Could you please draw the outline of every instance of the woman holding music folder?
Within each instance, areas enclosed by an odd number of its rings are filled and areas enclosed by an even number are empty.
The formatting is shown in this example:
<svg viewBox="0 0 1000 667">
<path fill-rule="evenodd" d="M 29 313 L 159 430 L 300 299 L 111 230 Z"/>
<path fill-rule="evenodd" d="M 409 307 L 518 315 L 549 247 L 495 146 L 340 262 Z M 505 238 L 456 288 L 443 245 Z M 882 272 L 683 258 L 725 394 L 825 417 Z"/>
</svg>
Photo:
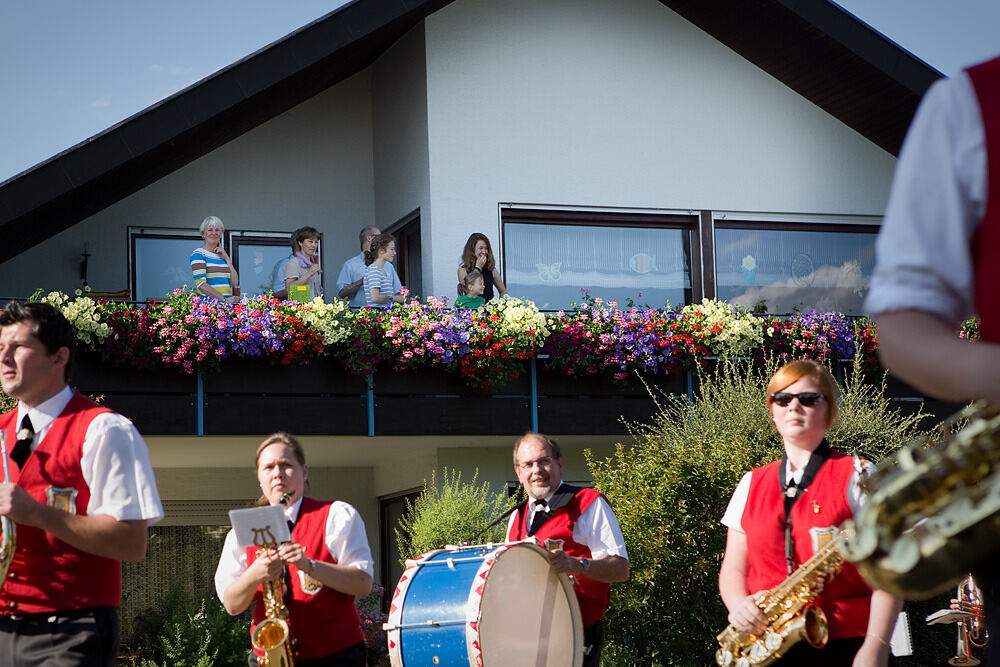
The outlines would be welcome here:
<svg viewBox="0 0 1000 667">
<path fill-rule="evenodd" d="M 253 605 L 252 633 L 265 616 L 261 589 L 263 584 L 282 577 L 292 589 L 283 596 L 289 612 L 290 644 L 296 667 L 364 667 L 365 651 L 359 616 L 354 603 L 355 596 L 366 596 L 372 588 L 373 563 L 363 522 L 355 508 L 341 501 L 321 501 L 303 496 L 309 473 L 303 448 L 293 435 L 279 432 L 267 437 L 257 449 L 255 462 L 258 481 L 263 494 L 257 505 L 284 505 L 284 513 L 291 527 L 291 541 L 264 551 L 238 544 L 233 529 L 227 535 L 215 577 L 216 591 L 229 614 L 237 615 Z M 251 666 L 257 663 L 251 655 Z"/>
<path fill-rule="evenodd" d="M 728 527 L 727 544 L 719 578 L 720 593 L 729 611 L 728 620 L 736 630 L 760 636 L 766 629 L 766 620 L 758 604 L 766 594 L 835 537 L 838 528 L 865 499 L 859 485 L 862 469 L 872 464 L 829 447 L 824 435 L 837 417 L 839 390 L 827 367 L 811 360 L 795 360 L 780 368 L 769 381 L 766 401 L 774 425 L 784 444 L 783 458 L 746 473 L 738 484 L 721 523 Z M 844 563 L 842 570 L 829 581 L 817 601 L 828 619 L 830 640 L 826 648 L 816 649 L 804 641 L 795 644 L 779 662 L 782 667 L 799 664 L 814 667 L 825 665 L 887 665 L 889 658 L 889 640 L 901 603 L 884 591 L 871 591 L 852 564 Z"/>
</svg>

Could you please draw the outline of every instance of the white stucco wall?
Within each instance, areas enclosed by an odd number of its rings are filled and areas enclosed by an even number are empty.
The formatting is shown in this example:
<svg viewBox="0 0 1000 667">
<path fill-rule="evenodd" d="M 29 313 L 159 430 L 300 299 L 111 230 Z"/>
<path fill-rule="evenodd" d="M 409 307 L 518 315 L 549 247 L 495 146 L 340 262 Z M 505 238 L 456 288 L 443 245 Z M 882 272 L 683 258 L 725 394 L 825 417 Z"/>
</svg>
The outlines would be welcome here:
<svg viewBox="0 0 1000 667">
<path fill-rule="evenodd" d="M 80 285 L 79 262 L 85 240 L 92 255 L 89 265 L 89 284 L 97 291 L 115 291 L 128 286 L 127 226 L 197 228 L 206 214 L 218 215 L 230 229 L 290 232 L 303 225 L 312 225 L 324 234 L 323 257 L 327 271 L 324 277 L 327 289 L 333 289 L 341 263 L 358 251 L 358 230 L 374 221 L 373 159 L 369 70 L 365 70 L 264 124 L 0 266 L 0 294 L 25 296 L 37 288 L 72 290 Z"/>
<path fill-rule="evenodd" d="M 434 207 L 431 243 L 438 254 L 429 293 L 452 295 L 457 259 L 469 232 L 484 231 L 498 245 L 498 202 L 688 210 L 711 209 L 789 213 L 881 214 L 896 159 L 654 0 L 459 0 L 426 19 L 428 124 L 431 198 Z"/>
<path fill-rule="evenodd" d="M 422 220 L 421 229 L 422 281 L 426 286 L 430 279 L 434 256 L 429 227 L 422 219 L 430 219 L 429 166 L 428 162 L 426 76 L 423 23 L 404 36 L 372 65 L 372 111 L 373 115 L 375 216 L 378 224 L 383 230 L 419 209 Z"/>
</svg>

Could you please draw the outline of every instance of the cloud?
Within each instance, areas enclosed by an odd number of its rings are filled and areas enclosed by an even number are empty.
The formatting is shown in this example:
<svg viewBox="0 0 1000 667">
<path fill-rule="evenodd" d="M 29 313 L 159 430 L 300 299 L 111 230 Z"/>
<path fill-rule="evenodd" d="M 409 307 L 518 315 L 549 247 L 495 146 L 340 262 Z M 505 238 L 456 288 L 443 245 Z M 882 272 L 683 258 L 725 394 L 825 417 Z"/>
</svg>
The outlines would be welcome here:
<svg viewBox="0 0 1000 667">
<path fill-rule="evenodd" d="M 164 71 L 165 68 L 161 65 L 157 64 L 153 64 L 149 66 L 149 71 L 153 73 L 158 73 Z"/>
<path fill-rule="evenodd" d="M 105 97 L 101 97 L 92 101 L 89 105 L 91 109 L 92 108 L 96 109 L 101 108 L 105 108 L 111 106 L 111 102 L 109 98 Z"/>
</svg>

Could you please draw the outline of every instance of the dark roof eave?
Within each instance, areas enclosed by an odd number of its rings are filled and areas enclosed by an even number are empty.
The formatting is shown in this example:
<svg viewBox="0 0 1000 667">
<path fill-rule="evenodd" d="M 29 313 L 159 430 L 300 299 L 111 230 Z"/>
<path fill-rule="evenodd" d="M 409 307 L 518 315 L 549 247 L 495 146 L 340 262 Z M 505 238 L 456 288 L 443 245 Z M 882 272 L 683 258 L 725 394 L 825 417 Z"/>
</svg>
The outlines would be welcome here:
<svg viewBox="0 0 1000 667">
<path fill-rule="evenodd" d="M 925 91 L 942 74 L 828 0 L 659 0 L 665 5 L 795 91 L 893 155 L 897 155 L 912 117 Z"/>
</svg>

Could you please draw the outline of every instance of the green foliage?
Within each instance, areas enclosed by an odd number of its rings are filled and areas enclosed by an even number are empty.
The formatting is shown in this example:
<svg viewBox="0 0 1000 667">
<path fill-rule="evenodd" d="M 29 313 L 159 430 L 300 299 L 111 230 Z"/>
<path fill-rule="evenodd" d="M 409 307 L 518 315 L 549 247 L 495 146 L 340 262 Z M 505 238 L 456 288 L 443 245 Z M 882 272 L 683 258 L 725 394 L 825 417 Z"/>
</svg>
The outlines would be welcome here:
<svg viewBox="0 0 1000 667">
<path fill-rule="evenodd" d="M 149 609 L 136 617 L 130 643 L 136 654 L 130 661 L 131 667 L 241 667 L 246 664 L 246 657 L 249 650 L 249 619 L 247 615 L 233 617 L 228 614 L 217 599 L 210 595 L 197 601 L 179 584 L 175 584 L 166 596 L 161 609 Z"/>
<path fill-rule="evenodd" d="M 773 362 L 761 364 L 737 360 L 720 360 L 714 369 L 698 372 L 697 392 L 692 403 L 682 396 L 657 396 L 658 413 L 649 424 L 629 426 L 636 443 L 632 448 L 619 444 L 614 455 L 602 461 L 587 457 L 597 487 L 608 497 L 618 516 L 629 549 L 631 576 L 627 583 L 612 588 L 612 603 L 606 618 L 607 654 L 601 658 L 604 665 L 713 665 L 716 635 L 725 627 L 727 613 L 719 595 L 717 579 L 726 540 L 726 530 L 719 522 L 742 474 L 781 456 L 781 441 L 773 428 L 764 398 L 766 385 L 777 365 Z M 843 387 L 841 418 L 828 437 L 833 446 L 878 457 L 913 436 L 920 418 L 901 416 L 881 393 L 881 388 L 849 380 Z"/>
<path fill-rule="evenodd" d="M 17 406 L 17 400 L 7 395 L 0 389 L 0 414 L 8 412 L 16 408 Z"/>
<path fill-rule="evenodd" d="M 469 484 L 461 482 L 461 472 L 443 468 L 441 486 L 437 484 L 436 471 L 432 471 L 430 482 L 425 481 L 423 491 L 411 505 L 408 501 L 406 513 L 400 523 L 402 530 L 396 529 L 396 537 L 400 548 L 401 562 L 418 556 L 430 550 L 442 548 L 448 544 L 497 542 L 503 541 L 506 526 L 503 521 L 484 534 L 487 525 L 515 503 L 502 492 L 493 494 L 487 482 L 477 484 L 478 470 Z"/>
</svg>

